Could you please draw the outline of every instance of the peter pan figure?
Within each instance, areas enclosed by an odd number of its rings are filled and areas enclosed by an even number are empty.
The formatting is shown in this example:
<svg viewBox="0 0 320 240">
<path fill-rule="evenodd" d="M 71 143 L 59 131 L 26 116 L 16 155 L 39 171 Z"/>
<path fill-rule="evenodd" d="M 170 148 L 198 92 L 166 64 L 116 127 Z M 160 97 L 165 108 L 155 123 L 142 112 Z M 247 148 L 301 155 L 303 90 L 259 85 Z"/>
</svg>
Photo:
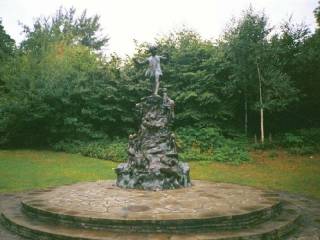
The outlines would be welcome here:
<svg viewBox="0 0 320 240">
<path fill-rule="evenodd" d="M 138 60 L 137 62 L 141 64 L 149 62 L 149 66 L 145 73 L 145 76 L 150 77 L 152 80 L 153 76 L 155 80 L 153 86 L 153 93 L 154 95 L 158 95 L 159 86 L 160 82 L 160 76 L 162 76 L 162 71 L 160 65 L 160 59 L 166 59 L 166 58 L 162 56 L 156 55 L 157 48 L 155 46 L 151 46 L 149 49 L 149 51 L 151 54 L 151 56 L 140 62 Z"/>
</svg>

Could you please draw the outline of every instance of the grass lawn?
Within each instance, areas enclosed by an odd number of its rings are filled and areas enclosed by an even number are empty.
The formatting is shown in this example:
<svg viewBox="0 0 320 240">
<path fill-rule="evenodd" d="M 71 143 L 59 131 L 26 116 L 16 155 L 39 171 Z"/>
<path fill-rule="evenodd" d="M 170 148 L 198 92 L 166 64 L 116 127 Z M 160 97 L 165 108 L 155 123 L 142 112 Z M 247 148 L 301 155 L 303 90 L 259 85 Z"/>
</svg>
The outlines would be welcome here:
<svg viewBox="0 0 320 240">
<path fill-rule="evenodd" d="M 286 191 L 298 193 L 318 198 L 320 198 L 320 154 L 309 156 L 296 156 L 287 154 L 282 151 L 274 152 L 262 151 L 251 152 L 254 161 L 250 163 L 246 163 L 239 166 L 212 162 L 190 162 L 192 179 L 198 179 L 234 183 L 255 186 L 267 189 Z M 115 178 L 114 169 L 118 163 L 90 158 L 75 154 L 71 154 L 46 151 L 24 150 L 0 150 L 0 192 L 9 192 L 43 188 L 51 186 L 55 186 L 82 181 L 90 181 Z"/>
</svg>

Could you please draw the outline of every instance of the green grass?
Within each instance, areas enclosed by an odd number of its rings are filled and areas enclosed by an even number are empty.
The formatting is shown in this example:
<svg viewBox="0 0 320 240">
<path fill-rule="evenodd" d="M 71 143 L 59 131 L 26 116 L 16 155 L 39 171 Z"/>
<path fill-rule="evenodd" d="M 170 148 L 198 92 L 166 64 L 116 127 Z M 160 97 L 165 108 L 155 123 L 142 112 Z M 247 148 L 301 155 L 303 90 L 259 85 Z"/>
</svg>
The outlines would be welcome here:
<svg viewBox="0 0 320 240">
<path fill-rule="evenodd" d="M 234 165 L 211 162 L 190 162 L 192 179 L 198 179 L 234 183 L 259 187 L 267 189 L 294 192 L 318 198 L 320 198 L 320 154 L 312 156 L 296 156 L 287 154 L 279 150 L 276 154 L 266 151 L 257 151 L 250 154 L 255 161 L 238 165 Z M 114 169 L 118 163 L 90 158 L 75 154 L 70 154 L 47 151 L 21 150 L 8 151 L 4 150 L 0 150 L 0 192 L 10 192 L 42 188 L 72 183 L 82 181 L 91 181 L 105 179 L 115 179 Z"/>
<path fill-rule="evenodd" d="M 89 181 L 105 179 L 111 179 L 115 177 L 113 168 L 118 164 L 108 161 L 104 161 L 82 156 L 77 154 L 71 154 L 47 151 L 22 150 L 8 151 L 0 150 L 0 192 L 5 192 L 26 190 L 43 188 L 51 186 L 55 186 L 82 181 Z"/>
<path fill-rule="evenodd" d="M 227 182 L 253 186 L 266 189 L 292 192 L 314 197 L 320 198 L 320 154 L 309 156 L 302 156 L 290 155 L 283 151 L 278 151 L 277 156 L 273 156 L 274 152 L 266 151 L 257 151 L 250 154 L 255 161 L 238 165 L 234 165 L 211 162 L 193 162 L 189 164 L 192 170 L 192 177 L 197 179 L 217 181 L 220 182 Z"/>
</svg>

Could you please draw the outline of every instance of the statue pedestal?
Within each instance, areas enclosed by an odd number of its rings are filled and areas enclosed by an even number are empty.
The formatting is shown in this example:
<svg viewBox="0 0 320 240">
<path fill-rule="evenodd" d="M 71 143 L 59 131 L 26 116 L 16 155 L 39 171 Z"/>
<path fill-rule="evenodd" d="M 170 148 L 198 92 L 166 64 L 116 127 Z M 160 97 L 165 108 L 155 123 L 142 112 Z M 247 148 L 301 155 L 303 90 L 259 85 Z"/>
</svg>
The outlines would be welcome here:
<svg viewBox="0 0 320 240">
<path fill-rule="evenodd" d="M 174 116 L 174 102 L 165 93 L 164 97 L 154 95 L 144 98 L 141 103 L 137 104 L 137 107 L 142 119 L 141 125 L 137 134 L 131 135 L 129 137 L 128 151 L 129 157 L 128 162 L 120 164 L 116 169 L 117 179 L 117 186 L 124 188 L 129 188 L 149 190 L 155 190 L 172 189 L 190 186 L 189 168 L 188 163 L 179 162 L 174 133 L 170 130 Z"/>
</svg>

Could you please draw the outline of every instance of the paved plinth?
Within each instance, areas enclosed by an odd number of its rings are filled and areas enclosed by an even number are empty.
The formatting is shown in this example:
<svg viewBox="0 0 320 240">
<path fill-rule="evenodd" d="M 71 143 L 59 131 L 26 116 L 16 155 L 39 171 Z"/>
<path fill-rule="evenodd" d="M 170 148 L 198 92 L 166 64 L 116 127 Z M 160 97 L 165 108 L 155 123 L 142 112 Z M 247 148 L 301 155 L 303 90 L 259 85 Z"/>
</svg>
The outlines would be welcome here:
<svg viewBox="0 0 320 240">
<path fill-rule="evenodd" d="M 277 194 L 249 187 L 223 183 L 213 183 L 201 181 L 193 181 L 193 186 L 189 188 L 161 191 L 147 191 L 122 189 L 116 186 L 113 181 L 102 181 L 96 182 L 82 183 L 29 193 L 20 201 L 10 201 L 6 204 L 6 208 L 2 213 L 2 221 L 5 226 L 21 235 L 35 239 L 155 239 L 241 239 L 274 239 L 284 236 L 293 230 L 296 225 L 299 215 L 291 205 L 281 203 Z"/>
<path fill-rule="evenodd" d="M 189 221 L 203 220 L 207 223 L 211 219 L 217 219 L 220 226 L 222 220 L 236 221 L 237 217 L 242 221 L 244 220 L 253 222 L 266 219 L 276 212 L 279 207 L 280 202 L 277 194 L 267 193 L 259 189 L 231 184 L 221 183 L 214 183 L 199 181 L 193 181 L 193 186 L 189 188 L 163 191 L 150 191 L 123 189 L 116 186 L 113 181 L 102 181 L 98 182 L 82 183 L 69 186 L 60 187 L 46 192 L 35 193 L 27 199 L 23 200 L 23 206 L 28 210 L 49 216 L 60 215 L 68 219 L 67 215 L 73 218 L 77 217 L 83 221 L 87 219 L 92 222 L 93 219 L 118 222 L 131 220 L 134 222 L 142 221 L 159 222 L 163 223 L 168 222 L 171 224 L 173 219 L 175 223 L 180 222 L 185 223 Z M 259 218 L 255 220 L 255 215 Z"/>
</svg>

